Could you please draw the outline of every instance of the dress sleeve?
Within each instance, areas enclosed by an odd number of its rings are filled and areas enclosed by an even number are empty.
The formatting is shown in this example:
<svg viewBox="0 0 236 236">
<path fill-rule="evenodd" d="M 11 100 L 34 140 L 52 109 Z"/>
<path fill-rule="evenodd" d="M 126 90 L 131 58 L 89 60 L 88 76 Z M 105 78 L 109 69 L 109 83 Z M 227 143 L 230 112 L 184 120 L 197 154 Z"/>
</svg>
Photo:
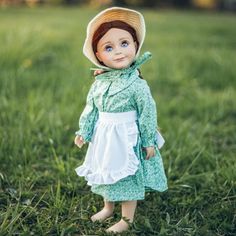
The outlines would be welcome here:
<svg viewBox="0 0 236 236">
<path fill-rule="evenodd" d="M 157 143 L 156 139 L 157 121 L 157 117 L 156 104 L 151 94 L 150 88 L 149 87 L 146 81 L 140 78 L 138 87 L 135 90 L 135 101 L 137 109 L 138 117 L 138 123 L 141 139 L 142 144 L 140 144 L 144 147 L 155 146 Z"/>
<path fill-rule="evenodd" d="M 79 122 L 79 131 L 76 131 L 75 133 L 76 135 L 80 135 L 83 137 L 84 141 L 88 142 L 91 141 L 92 135 L 93 135 L 94 127 L 98 118 L 98 110 L 94 103 L 93 95 L 94 85 L 94 83 L 91 87 L 87 96 L 86 105 L 80 117 Z"/>
</svg>

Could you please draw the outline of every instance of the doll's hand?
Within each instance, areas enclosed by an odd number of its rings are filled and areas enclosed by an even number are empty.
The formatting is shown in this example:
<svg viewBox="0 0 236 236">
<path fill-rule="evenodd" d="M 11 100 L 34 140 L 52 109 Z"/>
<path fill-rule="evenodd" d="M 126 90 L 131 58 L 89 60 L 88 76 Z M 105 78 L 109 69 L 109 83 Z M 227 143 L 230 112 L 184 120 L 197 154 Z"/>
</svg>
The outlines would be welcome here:
<svg viewBox="0 0 236 236">
<path fill-rule="evenodd" d="M 94 76 L 96 76 L 101 74 L 105 71 L 101 70 L 103 69 L 99 69 L 94 71 Z"/>
<path fill-rule="evenodd" d="M 145 147 L 146 155 L 146 160 L 149 160 L 150 158 L 155 156 L 155 150 L 154 146 L 149 146 L 151 147 Z"/>
<path fill-rule="evenodd" d="M 83 137 L 79 135 L 80 136 L 76 136 L 74 140 L 75 145 L 76 145 L 80 148 L 82 148 L 83 144 L 85 143 Z"/>
</svg>

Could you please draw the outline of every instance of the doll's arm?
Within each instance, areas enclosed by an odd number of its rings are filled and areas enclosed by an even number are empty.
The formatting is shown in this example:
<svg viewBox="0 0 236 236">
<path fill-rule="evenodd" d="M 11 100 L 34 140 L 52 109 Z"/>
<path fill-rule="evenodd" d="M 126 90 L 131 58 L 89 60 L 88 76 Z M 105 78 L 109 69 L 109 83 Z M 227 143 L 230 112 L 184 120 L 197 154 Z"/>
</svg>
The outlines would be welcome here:
<svg viewBox="0 0 236 236">
<path fill-rule="evenodd" d="M 79 122 L 79 131 L 76 131 L 76 136 L 80 136 L 83 138 L 83 142 L 87 142 L 91 141 L 95 124 L 98 118 L 98 110 L 94 103 L 93 94 L 94 84 L 93 84 L 88 94 L 87 98 L 86 105 L 80 117 Z"/>
<path fill-rule="evenodd" d="M 138 119 L 139 129 L 143 148 L 144 147 L 148 147 L 157 145 L 156 141 L 157 119 L 156 103 L 155 102 L 151 94 L 150 89 L 146 81 L 140 79 L 135 90 L 135 100 L 137 108 L 138 115 Z"/>
</svg>

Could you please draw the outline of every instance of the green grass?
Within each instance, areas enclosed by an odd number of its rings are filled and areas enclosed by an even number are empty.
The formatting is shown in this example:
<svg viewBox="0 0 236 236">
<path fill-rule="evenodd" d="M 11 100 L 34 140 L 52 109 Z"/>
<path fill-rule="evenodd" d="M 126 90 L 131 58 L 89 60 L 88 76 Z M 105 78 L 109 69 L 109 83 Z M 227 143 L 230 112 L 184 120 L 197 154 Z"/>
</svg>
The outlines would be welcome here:
<svg viewBox="0 0 236 236">
<path fill-rule="evenodd" d="M 48 8 L 36 9 L 14 8 L 0 9 L 0 235 L 104 235 L 104 229 L 120 218 L 120 205 L 117 204 L 115 217 L 108 222 L 92 224 L 88 218 L 102 207 L 102 198 L 91 193 L 89 187 L 83 179 L 76 176 L 74 169 L 81 163 L 86 152 L 86 146 L 81 151 L 73 145 L 74 133 L 78 128 L 78 118 L 84 106 L 87 92 L 93 80 L 89 70 L 91 64 L 82 54 L 82 47 L 85 36 L 86 24 L 97 11 L 80 8 L 76 9 Z M 166 141 L 162 154 L 169 184 L 169 190 L 164 193 L 148 193 L 145 200 L 139 202 L 134 226 L 126 235 L 203 235 L 235 235 L 236 183 L 236 164 L 235 160 L 236 148 L 236 45 L 235 16 L 229 14 L 171 11 L 157 11 L 143 10 L 147 25 L 147 33 L 143 51 L 148 50 L 153 53 L 153 59 L 142 67 L 142 74 L 149 84 L 158 105 L 158 121 Z"/>
</svg>

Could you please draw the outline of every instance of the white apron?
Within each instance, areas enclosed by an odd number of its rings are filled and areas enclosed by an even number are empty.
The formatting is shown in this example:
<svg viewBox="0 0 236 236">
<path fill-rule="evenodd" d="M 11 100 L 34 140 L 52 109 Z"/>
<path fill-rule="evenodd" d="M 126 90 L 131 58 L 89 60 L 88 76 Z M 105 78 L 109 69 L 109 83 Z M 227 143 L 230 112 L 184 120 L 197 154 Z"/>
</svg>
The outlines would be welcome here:
<svg viewBox="0 0 236 236">
<path fill-rule="evenodd" d="M 137 143 L 139 133 L 137 125 L 135 121 L 137 120 L 137 115 L 136 111 L 131 111 L 129 112 L 113 113 L 99 112 L 99 118 L 94 129 L 94 133 L 86 154 L 84 163 L 80 166 L 76 168 L 76 171 L 79 176 L 84 176 L 88 183 L 88 185 L 97 184 L 112 184 L 130 175 L 134 175 L 138 168 L 139 162 L 133 148 Z"/>
</svg>

